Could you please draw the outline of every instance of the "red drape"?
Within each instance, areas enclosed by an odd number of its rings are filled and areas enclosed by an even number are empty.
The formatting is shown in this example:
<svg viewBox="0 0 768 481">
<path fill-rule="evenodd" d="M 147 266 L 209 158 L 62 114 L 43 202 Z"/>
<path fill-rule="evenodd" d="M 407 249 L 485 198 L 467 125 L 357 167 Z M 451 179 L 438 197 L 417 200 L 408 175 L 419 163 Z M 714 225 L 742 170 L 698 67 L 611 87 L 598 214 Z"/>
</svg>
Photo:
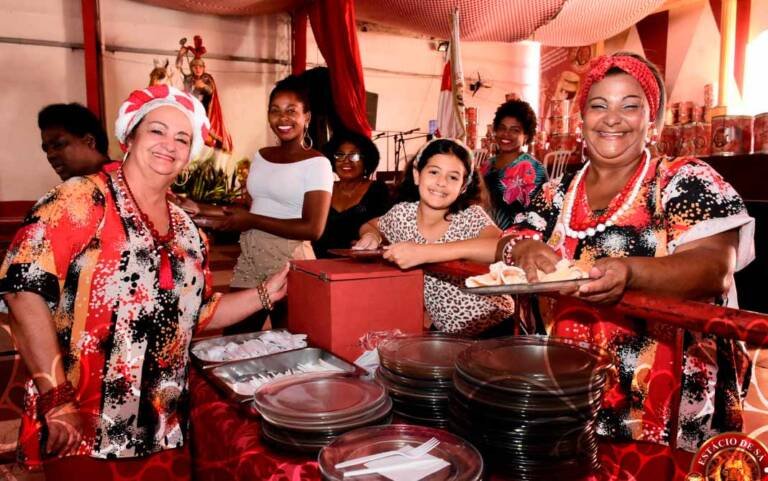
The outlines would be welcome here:
<svg viewBox="0 0 768 481">
<path fill-rule="evenodd" d="M 669 11 L 664 11 L 656 14 L 650 15 L 636 24 L 637 30 L 643 47 L 643 51 L 647 59 L 654 63 L 661 71 L 662 75 L 665 74 L 667 55 L 667 40 L 669 28 Z"/>
<path fill-rule="evenodd" d="M 300 7 L 292 14 L 292 74 L 299 75 L 306 70 L 307 42 L 307 12 L 304 7 Z"/>
<path fill-rule="evenodd" d="M 104 106 L 103 97 L 103 86 L 99 29 L 100 19 L 98 8 L 98 3 L 94 0 L 82 0 L 81 3 L 83 30 L 87 103 L 88 108 L 92 111 L 95 116 L 103 121 Z"/>
<path fill-rule="evenodd" d="M 354 0 L 324 0 L 309 3 L 308 10 L 311 27 L 318 46 L 329 68 L 334 105 L 339 116 L 347 129 L 369 136 L 371 132 L 366 113 L 366 98 L 362 68 L 356 32 Z"/>
</svg>

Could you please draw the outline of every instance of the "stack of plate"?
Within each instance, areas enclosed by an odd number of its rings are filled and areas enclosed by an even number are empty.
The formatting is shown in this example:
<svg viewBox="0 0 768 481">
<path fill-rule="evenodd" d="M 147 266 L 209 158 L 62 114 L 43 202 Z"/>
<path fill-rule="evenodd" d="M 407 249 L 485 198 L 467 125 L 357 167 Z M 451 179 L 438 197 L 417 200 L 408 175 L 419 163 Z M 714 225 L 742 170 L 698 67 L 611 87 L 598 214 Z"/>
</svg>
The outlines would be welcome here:
<svg viewBox="0 0 768 481">
<path fill-rule="evenodd" d="M 440 443 L 427 454 L 446 461 L 450 464 L 420 480 L 423 481 L 477 481 L 481 479 L 484 467 L 483 460 L 476 448 L 466 441 L 446 431 L 427 427 L 395 424 L 394 425 L 362 428 L 344 434 L 322 449 L 318 457 L 318 463 L 323 481 L 342 481 L 352 479 L 344 476 L 344 471 L 365 468 L 363 464 L 341 470 L 334 467 L 339 463 L 357 458 L 420 445 L 431 438 L 435 438 Z M 389 479 L 416 479 L 414 472 L 405 470 L 388 473 Z M 383 479 L 385 475 L 373 474 L 358 479 Z M 393 456 L 393 460 L 399 462 L 407 462 L 412 460 L 403 456 Z"/>
<path fill-rule="evenodd" d="M 458 356 L 450 402 L 450 428 L 473 442 L 480 450 L 489 464 L 518 480 L 555 479 L 566 473 L 572 478 L 586 475 L 597 470 L 597 441 L 594 430 L 595 416 L 601 401 L 608 370 L 612 364 L 609 352 L 589 344 L 567 339 L 542 336 L 520 336 L 479 342 Z"/>
<path fill-rule="evenodd" d="M 277 447 L 300 452 L 316 452 L 342 433 L 359 427 L 390 423 L 392 403 L 382 386 L 350 374 L 305 374 L 285 377 L 265 384 L 255 393 L 254 406 L 262 416 L 262 435 L 266 441 Z"/>
<path fill-rule="evenodd" d="M 444 428 L 448 426 L 448 403 L 456 357 L 471 345 L 472 341 L 443 334 L 430 334 L 410 335 L 386 340 L 379 344 L 378 349 L 381 364 L 376 375 L 378 381 L 386 387 L 393 402 L 393 412 L 409 423 Z"/>
</svg>

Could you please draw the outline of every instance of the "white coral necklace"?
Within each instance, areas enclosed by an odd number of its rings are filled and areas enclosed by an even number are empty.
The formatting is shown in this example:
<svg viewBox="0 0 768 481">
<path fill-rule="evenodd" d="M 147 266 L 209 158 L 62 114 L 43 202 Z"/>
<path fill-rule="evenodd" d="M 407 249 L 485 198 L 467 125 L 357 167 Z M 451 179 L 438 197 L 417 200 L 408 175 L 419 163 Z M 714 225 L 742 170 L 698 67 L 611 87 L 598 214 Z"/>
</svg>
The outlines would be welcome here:
<svg viewBox="0 0 768 481">
<path fill-rule="evenodd" d="M 605 231 L 606 228 L 614 225 L 619 218 L 629 209 L 636 199 L 649 168 L 651 155 L 648 149 L 644 149 L 644 163 L 640 174 L 635 181 L 629 194 L 619 208 L 604 222 L 599 223 L 594 227 L 590 227 L 584 230 L 576 230 L 571 228 L 571 220 L 574 206 L 579 185 L 591 162 L 587 161 L 577 174 L 573 182 L 570 194 L 564 202 L 563 213 L 563 223 L 566 236 L 573 238 L 583 239 L 594 236 L 596 233 Z"/>
</svg>

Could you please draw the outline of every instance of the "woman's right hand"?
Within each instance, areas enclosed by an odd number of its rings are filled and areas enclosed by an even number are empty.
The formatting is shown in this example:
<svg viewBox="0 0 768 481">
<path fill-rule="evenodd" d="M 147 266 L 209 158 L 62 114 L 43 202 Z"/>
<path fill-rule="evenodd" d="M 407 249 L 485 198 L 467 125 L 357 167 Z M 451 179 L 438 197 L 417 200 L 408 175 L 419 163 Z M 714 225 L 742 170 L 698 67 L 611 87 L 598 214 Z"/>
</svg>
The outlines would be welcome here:
<svg viewBox="0 0 768 481">
<path fill-rule="evenodd" d="M 48 437 L 46 445 L 46 454 L 53 455 L 63 456 L 75 454 L 79 448 L 82 439 L 83 425 L 81 415 L 74 403 L 69 402 L 55 407 L 49 410 L 44 416 L 48 432 Z"/>
<path fill-rule="evenodd" d="M 378 249 L 382 241 L 381 237 L 375 233 L 371 232 L 365 232 L 361 237 L 352 247 L 353 250 L 373 250 Z"/>
<path fill-rule="evenodd" d="M 512 259 L 515 265 L 525 271 L 528 282 L 538 282 L 537 269 L 546 273 L 550 273 L 556 270 L 555 265 L 562 258 L 557 254 L 545 243 L 539 240 L 527 239 L 517 241 L 512 250 Z"/>
</svg>

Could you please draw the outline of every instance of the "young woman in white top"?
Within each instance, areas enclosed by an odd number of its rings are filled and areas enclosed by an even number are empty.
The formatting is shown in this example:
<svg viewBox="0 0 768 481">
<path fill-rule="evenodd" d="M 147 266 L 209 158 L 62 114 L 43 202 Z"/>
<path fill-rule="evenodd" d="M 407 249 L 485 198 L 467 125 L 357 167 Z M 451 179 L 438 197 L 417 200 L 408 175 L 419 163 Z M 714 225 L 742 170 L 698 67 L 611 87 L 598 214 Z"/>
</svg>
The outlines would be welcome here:
<svg viewBox="0 0 768 481">
<path fill-rule="evenodd" d="M 241 254 L 238 259 L 230 286 L 234 290 L 256 286 L 271 274 L 280 270 L 288 260 L 314 258 L 310 241 L 317 240 L 323 233 L 330 205 L 334 179 L 330 164 L 322 154 L 312 148 L 312 142 L 307 132 L 311 115 L 306 90 L 301 81 L 295 76 L 290 76 L 278 82 L 270 94 L 268 116 L 269 125 L 279 140 L 279 146 L 261 148 L 253 157 L 247 181 L 247 189 L 252 201 L 250 209 L 200 207 L 195 213 L 205 215 L 220 215 L 212 227 L 222 230 L 240 231 Z M 276 313 L 272 317 L 273 324 L 281 315 Z"/>
</svg>

